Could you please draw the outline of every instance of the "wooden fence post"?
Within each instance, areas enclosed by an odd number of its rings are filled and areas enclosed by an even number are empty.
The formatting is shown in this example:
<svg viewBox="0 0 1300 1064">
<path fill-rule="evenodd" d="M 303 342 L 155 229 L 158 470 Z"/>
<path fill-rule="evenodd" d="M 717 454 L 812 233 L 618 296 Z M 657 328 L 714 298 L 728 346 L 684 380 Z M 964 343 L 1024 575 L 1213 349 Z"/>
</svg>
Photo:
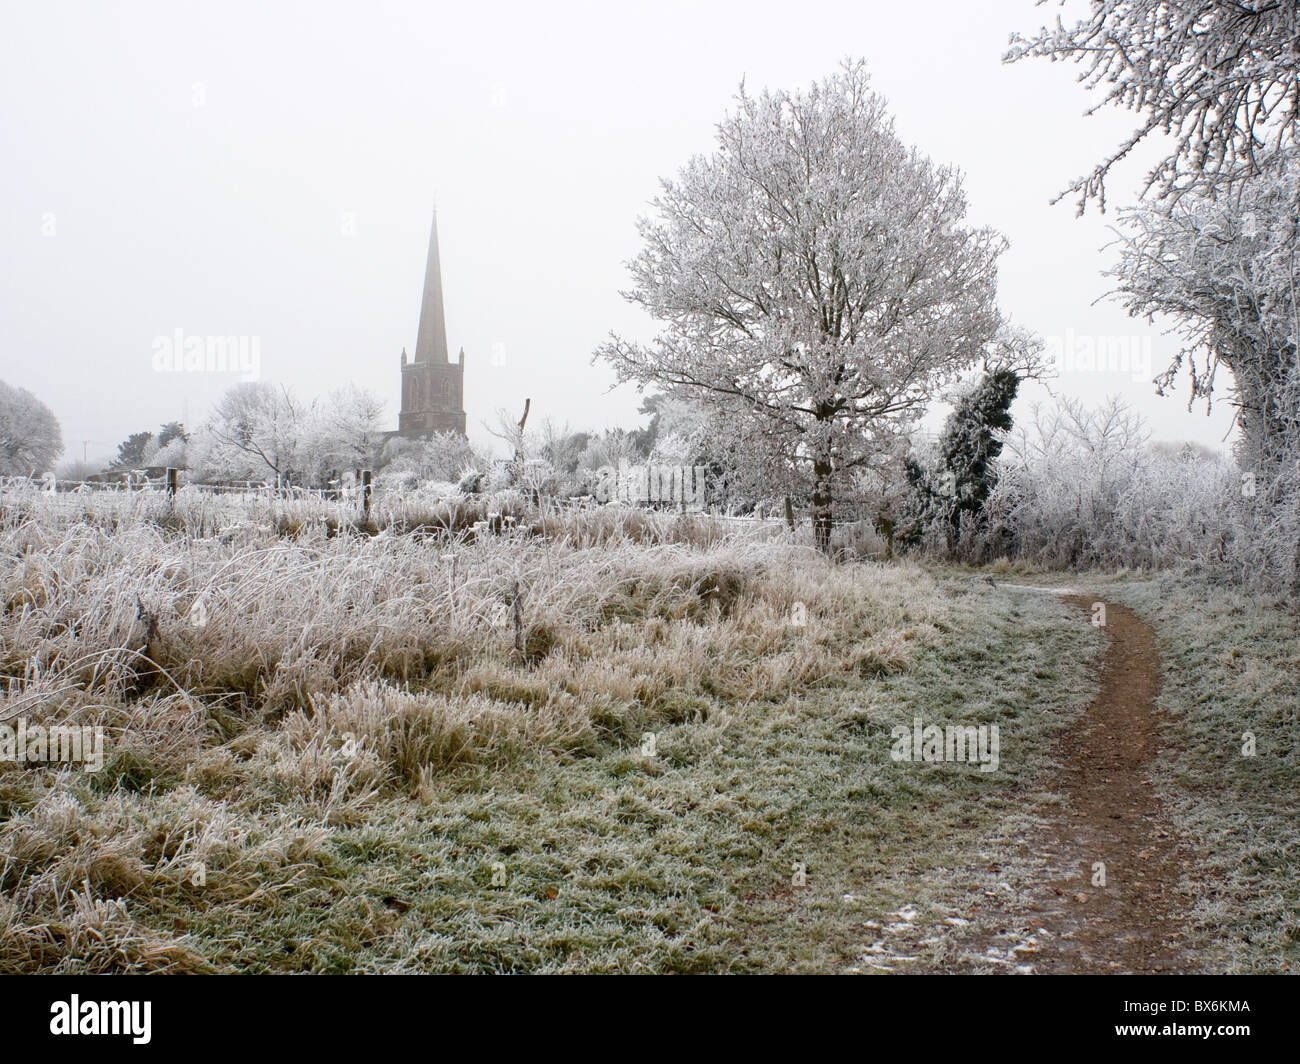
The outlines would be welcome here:
<svg viewBox="0 0 1300 1064">
<path fill-rule="evenodd" d="M 512 588 L 512 605 L 515 649 L 521 658 L 526 658 L 522 624 L 522 599 L 518 580 L 514 580 Z"/>
<path fill-rule="evenodd" d="M 370 469 L 362 469 L 361 474 L 362 496 L 363 516 L 369 520 L 371 509 L 372 473 Z"/>
<path fill-rule="evenodd" d="M 178 470 L 172 467 L 168 467 L 165 474 L 166 492 L 169 499 L 173 500 L 176 494 L 178 482 Z"/>
</svg>

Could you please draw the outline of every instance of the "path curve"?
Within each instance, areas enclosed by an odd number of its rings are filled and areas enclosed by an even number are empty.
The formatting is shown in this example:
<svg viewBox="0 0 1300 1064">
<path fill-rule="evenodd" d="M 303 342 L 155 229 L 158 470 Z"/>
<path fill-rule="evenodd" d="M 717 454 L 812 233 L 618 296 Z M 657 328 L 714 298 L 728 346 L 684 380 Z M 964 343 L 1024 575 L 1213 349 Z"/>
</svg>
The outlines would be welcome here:
<svg viewBox="0 0 1300 1064">
<path fill-rule="evenodd" d="M 1097 604 L 1104 604 L 1108 641 L 1100 667 L 1100 689 L 1095 700 L 1060 740 L 1060 773 L 1052 788 L 1065 798 L 1033 845 L 1044 856 L 1045 866 L 1040 884 L 1018 898 L 1015 913 L 984 910 L 980 921 L 987 929 L 982 941 L 961 944 L 971 960 L 997 951 L 996 941 L 1032 939 L 1034 952 L 1022 954 L 1025 970 L 1038 974 L 1169 973 L 1191 971 L 1191 961 L 1181 943 L 1180 915 L 1187 902 L 1177 891 L 1181 868 L 1175 831 L 1163 815 L 1147 772 L 1158 748 L 1160 723 L 1156 703 L 1162 673 L 1154 630 L 1129 609 L 1088 594 L 1066 593 L 1061 598 L 1094 616 Z"/>
</svg>

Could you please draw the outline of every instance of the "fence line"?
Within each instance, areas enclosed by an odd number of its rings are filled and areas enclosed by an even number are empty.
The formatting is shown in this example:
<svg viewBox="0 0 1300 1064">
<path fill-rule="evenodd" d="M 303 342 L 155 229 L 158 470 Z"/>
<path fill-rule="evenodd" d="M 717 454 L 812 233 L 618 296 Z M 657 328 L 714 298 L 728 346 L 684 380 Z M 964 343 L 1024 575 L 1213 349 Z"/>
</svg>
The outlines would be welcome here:
<svg viewBox="0 0 1300 1064">
<path fill-rule="evenodd" d="M 29 477 L 0 477 L 0 497 L 37 495 L 75 509 L 93 497 L 135 502 L 151 498 L 166 499 L 169 505 L 205 498 L 227 502 L 259 503 L 275 508 L 296 503 L 325 511 L 319 515 L 344 520 L 355 517 L 369 518 L 377 511 L 400 512 L 403 508 L 474 502 L 476 496 L 455 494 L 433 498 L 418 498 L 390 490 L 377 490 L 371 477 L 365 474 L 358 483 L 326 488 L 313 488 L 252 482 L 207 484 L 194 482 L 177 484 L 173 494 L 169 477 L 143 477 L 126 481 L 40 480 Z M 742 515 L 720 513 L 717 509 L 681 512 L 675 509 L 660 509 L 653 506 L 632 506 L 645 512 L 684 516 L 699 516 L 724 523 L 734 530 L 785 526 L 784 516 L 775 513 Z M 546 496 L 539 500 L 542 508 L 552 513 L 604 508 L 591 497 L 565 498 Z"/>
<path fill-rule="evenodd" d="M 37 492 L 56 495 L 81 494 L 137 495 L 152 492 L 165 493 L 168 489 L 167 477 L 143 478 L 128 481 L 40 480 L 29 477 L 0 477 L 0 492 L 11 491 Z M 175 489 L 179 492 L 190 491 L 203 494 L 240 496 L 282 500 L 319 499 L 330 501 L 354 497 L 361 499 L 363 484 L 326 488 L 310 488 L 294 485 L 277 485 L 249 481 L 241 483 L 220 483 L 178 482 Z"/>
</svg>

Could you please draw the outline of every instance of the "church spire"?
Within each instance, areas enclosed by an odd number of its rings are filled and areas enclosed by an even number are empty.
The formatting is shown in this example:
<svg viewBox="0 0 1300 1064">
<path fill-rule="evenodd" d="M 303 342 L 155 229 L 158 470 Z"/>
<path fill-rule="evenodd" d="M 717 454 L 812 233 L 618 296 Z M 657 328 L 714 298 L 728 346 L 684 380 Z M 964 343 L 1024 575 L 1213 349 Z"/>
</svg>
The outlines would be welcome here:
<svg viewBox="0 0 1300 1064">
<path fill-rule="evenodd" d="M 449 360 L 447 344 L 441 280 L 436 213 L 435 209 L 432 225 L 414 361 L 418 363 L 433 362 L 447 364 Z"/>
</svg>

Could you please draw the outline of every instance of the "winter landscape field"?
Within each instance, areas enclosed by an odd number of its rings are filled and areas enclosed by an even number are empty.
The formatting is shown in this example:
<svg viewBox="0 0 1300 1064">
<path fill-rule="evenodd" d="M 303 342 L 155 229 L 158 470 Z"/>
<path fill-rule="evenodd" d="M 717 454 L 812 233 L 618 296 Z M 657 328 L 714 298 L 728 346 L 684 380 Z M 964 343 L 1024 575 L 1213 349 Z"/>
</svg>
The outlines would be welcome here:
<svg viewBox="0 0 1300 1064">
<path fill-rule="evenodd" d="M 33 10 L 17 28 L 24 40 L 56 35 L 98 80 L 74 101 L 32 58 L 0 77 L 15 124 L 12 255 L 0 288 L 0 974 L 432 974 L 1283 975 L 1300 965 L 1300 355 L 1300 1 L 1004 0 L 942 6 L 934 27 L 880 5 L 816 4 L 842 40 L 760 18 L 737 28 L 734 4 L 507 14 L 393 9 L 394 26 L 348 21 L 346 4 L 303 22 L 283 12 L 192 17 L 146 4 L 97 9 L 66 39 Z M 533 42 L 571 21 L 580 40 L 543 57 Z M 96 192 L 67 145 L 96 146 Z M 71 1003 L 51 1035 L 89 1035 Z M 202 75 L 163 45 L 197 41 Z M 220 75 L 229 48 L 246 58 L 247 76 Z"/>
<path fill-rule="evenodd" d="M 1254 596 L 1151 566 L 1063 572 L 1027 558 L 981 567 L 826 556 L 779 524 L 736 530 L 711 517 L 603 510 L 517 524 L 496 536 L 458 501 L 427 512 L 411 531 L 333 532 L 322 515 L 276 524 L 275 508 L 152 493 L 64 498 L 7 491 L 2 522 L 6 714 L 103 731 L 101 767 L 8 763 L 0 775 L 4 896 L 0 960 L 7 971 L 391 971 L 796 972 L 1169 970 L 1286 971 L 1296 957 L 1294 838 L 1297 619 Z M 1146 631 L 1140 691 L 1121 691 L 1145 736 L 1089 732 L 1119 615 Z M 896 760 L 898 726 L 910 737 L 915 723 L 999 728 L 989 765 Z M 1112 743 L 1104 790 L 1135 787 L 1121 835 L 1085 795 L 1088 758 Z M 1258 736 L 1255 757 L 1239 756 L 1245 732 Z"/>
</svg>

